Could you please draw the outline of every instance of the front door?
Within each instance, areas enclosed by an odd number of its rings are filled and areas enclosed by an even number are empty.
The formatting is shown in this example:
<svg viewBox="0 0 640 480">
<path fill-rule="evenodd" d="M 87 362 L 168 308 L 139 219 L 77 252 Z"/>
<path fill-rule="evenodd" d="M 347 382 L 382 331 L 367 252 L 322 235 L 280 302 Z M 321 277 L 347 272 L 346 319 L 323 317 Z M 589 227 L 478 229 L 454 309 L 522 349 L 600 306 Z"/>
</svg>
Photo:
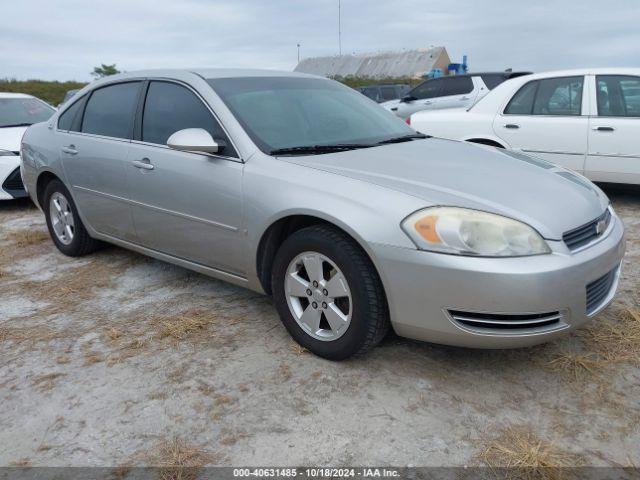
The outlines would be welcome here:
<svg viewBox="0 0 640 480">
<path fill-rule="evenodd" d="M 413 89 L 408 95 L 414 98 L 412 100 L 401 102 L 397 105 L 396 115 L 405 120 L 413 114 L 419 111 L 428 110 L 438 108 L 437 106 L 443 87 L 443 79 L 432 79 L 424 82 Z"/>
<path fill-rule="evenodd" d="M 595 79 L 596 102 L 597 108 L 590 120 L 589 139 L 589 151 L 586 162 L 585 174 L 594 181 L 640 184 L 640 77 L 625 75 L 597 75 Z"/>
<path fill-rule="evenodd" d="M 535 80 L 527 83 L 521 87 L 511 99 L 503 111 L 495 117 L 493 127 L 496 135 L 507 142 L 511 148 L 521 150 L 575 171 L 582 173 L 586 156 L 589 120 L 588 113 L 588 95 L 582 95 L 585 88 L 583 75 Z"/>
<path fill-rule="evenodd" d="M 86 222 L 98 232 L 126 240 L 135 240 L 135 233 L 128 200 L 129 192 L 127 188 L 125 172 L 133 128 L 135 113 L 141 82 L 127 82 L 107 86 L 94 90 L 84 105 L 84 98 L 75 103 L 61 116 L 58 128 L 59 145 L 63 167 L 79 210 Z"/>
<path fill-rule="evenodd" d="M 241 230 L 243 214 L 242 181 L 243 165 L 226 135 L 209 109 L 195 93 L 184 85 L 163 81 L 153 81 L 149 83 L 145 101 L 139 140 L 133 142 L 128 156 L 127 177 L 131 193 L 133 217 L 139 241 L 144 246 L 183 259 L 242 276 L 246 270 L 245 241 Z M 170 134 L 186 128 L 204 128 L 217 140 L 222 141 L 228 146 L 217 156 L 177 151 L 165 146 Z"/>
</svg>

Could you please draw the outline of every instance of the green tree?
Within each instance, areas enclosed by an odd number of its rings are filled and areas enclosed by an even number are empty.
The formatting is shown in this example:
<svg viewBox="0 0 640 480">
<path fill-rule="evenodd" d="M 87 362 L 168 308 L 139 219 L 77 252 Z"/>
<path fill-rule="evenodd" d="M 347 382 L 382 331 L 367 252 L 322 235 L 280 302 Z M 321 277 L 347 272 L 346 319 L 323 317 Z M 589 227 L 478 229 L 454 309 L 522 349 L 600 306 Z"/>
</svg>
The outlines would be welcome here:
<svg viewBox="0 0 640 480">
<path fill-rule="evenodd" d="M 120 73 L 120 71 L 116 68 L 116 64 L 109 65 L 101 64 L 101 66 L 95 67 L 91 75 L 97 78 L 103 78 L 103 77 Z"/>
</svg>

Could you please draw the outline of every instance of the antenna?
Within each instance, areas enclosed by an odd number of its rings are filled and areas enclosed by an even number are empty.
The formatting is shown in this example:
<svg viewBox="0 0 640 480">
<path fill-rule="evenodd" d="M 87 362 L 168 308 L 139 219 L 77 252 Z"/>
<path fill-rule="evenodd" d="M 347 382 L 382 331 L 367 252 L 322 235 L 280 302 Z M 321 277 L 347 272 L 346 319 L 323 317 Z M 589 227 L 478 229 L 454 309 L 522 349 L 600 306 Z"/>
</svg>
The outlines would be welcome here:
<svg viewBox="0 0 640 480">
<path fill-rule="evenodd" d="M 342 55 L 341 40 L 341 0 L 338 0 L 338 35 L 339 51 L 339 55 Z"/>
</svg>

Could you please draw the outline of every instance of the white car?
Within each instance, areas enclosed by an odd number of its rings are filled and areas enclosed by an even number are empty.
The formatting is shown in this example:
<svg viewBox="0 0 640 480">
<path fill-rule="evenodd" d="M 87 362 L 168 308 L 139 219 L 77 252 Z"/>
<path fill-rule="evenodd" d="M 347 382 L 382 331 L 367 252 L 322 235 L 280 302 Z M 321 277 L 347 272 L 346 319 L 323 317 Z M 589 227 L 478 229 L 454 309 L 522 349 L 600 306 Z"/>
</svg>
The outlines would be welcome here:
<svg viewBox="0 0 640 480">
<path fill-rule="evenodd" d="M 640 69 L 612 68 L 550 72 L 512 79 L 502 84 L 468 110 L 436 112 L 419 112 L 410 118 L 411 126 L 420 132 L 439 137 L 478 143 L 526 152 L 583 174 L 593 181 L 633 184 L 640 184 Z"/>
<path fill-rule="evenodd" d="M 0 93 L 0 201 L 28 196 L 24 189 L 20 173 L 20 158 L 19 154 L 21 139 L 28 126 L 40 122 L 48 120 L 56 110 L 43 101 L 30 95 L 14 93 Z"/>
<path fill-rule="evenodd" d="M 408 119 L 411 115 L 419 111 L 458 108 L 468 108 L 503 82 L 509 79 L 529 74 L 531 72 L 507 72 L 475 73 L 441 77 L 424 81 L 415 87 L 400 99 L 381 103 L 382 106 L 404 120 Z"/>
</svg>

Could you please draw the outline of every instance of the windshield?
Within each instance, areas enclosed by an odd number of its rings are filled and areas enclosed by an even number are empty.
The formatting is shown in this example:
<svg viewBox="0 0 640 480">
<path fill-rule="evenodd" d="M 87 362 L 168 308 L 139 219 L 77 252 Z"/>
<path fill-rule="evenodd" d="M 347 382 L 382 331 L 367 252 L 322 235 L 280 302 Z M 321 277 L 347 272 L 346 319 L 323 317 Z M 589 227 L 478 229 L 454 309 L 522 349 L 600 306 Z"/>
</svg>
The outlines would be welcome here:
<svg viewBox="0 0 640 480">
<path fill-rule="evenodd" d="M 55 113 L 55 109 L 40 100 L 33 98 L 26 97 L 24 98 L 0 98 L 0 127 L 21 126 L 27 126 L 36 123 L 46 121 Z"/>
<path fill-rule="evenodd" d="M 213 79 L 207 80 L 229 108 L 258 147 L 266 153 L 288 148 L 306 146 L 356 145 L 371 146 L 385 140 L 416 133 L 405 123 L 358 92 L 333 81 L 321 79 L 288 77 L 246 77 Z"/>
</svg>

